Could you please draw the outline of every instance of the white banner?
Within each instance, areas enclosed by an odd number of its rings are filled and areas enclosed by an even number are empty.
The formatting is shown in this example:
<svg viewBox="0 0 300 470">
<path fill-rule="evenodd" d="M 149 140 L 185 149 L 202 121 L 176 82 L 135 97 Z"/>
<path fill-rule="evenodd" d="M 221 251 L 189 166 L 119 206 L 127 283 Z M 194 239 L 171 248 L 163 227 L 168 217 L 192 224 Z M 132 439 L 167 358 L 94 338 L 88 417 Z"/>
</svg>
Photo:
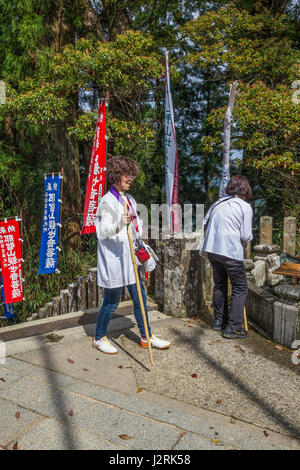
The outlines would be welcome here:
<svg viewBox="0 0 300 470">
<path fill-rule="evenodd" d="M 165 114 L 165 164 L 166 186 L 167 203 L 169 211 L 169 221 L 170 233 L 180 232 L 181 224 L 179 215 L 178 200 L 178 169 L 177 146 L 175 132 L 173 107 L 170 87 L 168 53 L 167 49 L 165 48 L 166 85 Z"/>
</svg>

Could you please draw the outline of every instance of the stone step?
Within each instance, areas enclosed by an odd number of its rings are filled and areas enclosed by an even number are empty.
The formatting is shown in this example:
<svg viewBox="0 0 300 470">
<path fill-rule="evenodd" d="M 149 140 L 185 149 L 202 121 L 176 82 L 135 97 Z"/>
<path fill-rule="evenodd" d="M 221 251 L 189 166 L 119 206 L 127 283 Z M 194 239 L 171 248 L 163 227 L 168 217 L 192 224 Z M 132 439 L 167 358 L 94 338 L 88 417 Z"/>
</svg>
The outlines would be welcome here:
<svg viewBox="0 0 300 470">
<path fill-rule="evenodd" d="M 26 338 L 43 334 L 57 331 L 82 325 L 92 324 L 96 323 L 97 316 L 99 309 L 95 307 L 95 309 L 84 310 L 54 317 L 50 317 L 1 328 L 0 331 L 0 341 L 7 342 L 19 339 Z M 133 306 L 132 301 L 125 301 L 120 303 L 119 307 L 113 317 L 116 318 L 133 314 Z M 148 311 L 157 310 L 157 304 L 154 302 L 148 299 L 147 304 Z"/>
</svg>

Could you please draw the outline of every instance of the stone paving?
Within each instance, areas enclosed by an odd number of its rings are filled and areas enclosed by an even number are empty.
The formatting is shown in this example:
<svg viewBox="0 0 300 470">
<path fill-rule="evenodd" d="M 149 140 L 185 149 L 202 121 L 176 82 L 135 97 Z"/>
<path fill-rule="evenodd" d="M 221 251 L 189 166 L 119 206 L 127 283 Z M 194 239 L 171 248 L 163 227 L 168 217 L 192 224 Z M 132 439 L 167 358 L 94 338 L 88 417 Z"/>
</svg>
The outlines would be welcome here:
<svg viewBox="0 0 300 470">
<path fill-rule="evenodd" d="M 91 347 L 94 325 L 60 331 L 61 341 L 52 342 L 43 337 L 10 345 L 9 357 L 0 364 L 0 449 L 39 449 L 166 450 L 223 449 L 300 449 L 299 432 L 299 367 L 291 362 L 291 351 L 275 349 L 275 344 L 267 341 L 251 329 L 246 340 L 229 342 L 208 327 L 212 318 L 203 316 L 201 321 L 193 319 L 175 319 L 156 312 L 150 312 L 154 332 L 173 341 L 171 348 L 165 351 L 153 350 L 154 366 L 149 365 L 148 352 L 137 345 L 137 332 L 132 316 L 111 321 L 109 336 L 118 348 L 118 354 L 113 356 L 105 355 Z"/>
</svg>

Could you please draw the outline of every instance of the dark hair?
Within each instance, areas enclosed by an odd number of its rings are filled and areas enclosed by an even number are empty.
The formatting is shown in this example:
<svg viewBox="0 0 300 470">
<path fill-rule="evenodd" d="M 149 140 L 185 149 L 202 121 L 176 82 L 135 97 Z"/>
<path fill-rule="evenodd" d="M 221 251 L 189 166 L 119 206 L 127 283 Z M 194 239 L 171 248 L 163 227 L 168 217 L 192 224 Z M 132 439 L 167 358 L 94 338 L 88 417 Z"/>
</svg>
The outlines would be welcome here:
<svg viewBox="0 0 300 470">
<path fill-rule="evenodd" d="M 133 160 L 127 157 L 121 155 L 117 155 L 110 158 L 107 163 L 107 176 L 108 184 L 111 185 L 116 183 L 119 184 L 123 175 L 134 176 L 138 175 L 139 169 L 138 164 Z"/>
<path fill-rule="evenodd" d="M 239 174 L 232 177 L 227 185 L 225 190 L 228 195 L 233 196 L 235 195 L 244 197 L 247 199 L 251 199 L 252 197 L 252 190 L 250 185 L 246 177 L 242 175 Z"/>
</svg>

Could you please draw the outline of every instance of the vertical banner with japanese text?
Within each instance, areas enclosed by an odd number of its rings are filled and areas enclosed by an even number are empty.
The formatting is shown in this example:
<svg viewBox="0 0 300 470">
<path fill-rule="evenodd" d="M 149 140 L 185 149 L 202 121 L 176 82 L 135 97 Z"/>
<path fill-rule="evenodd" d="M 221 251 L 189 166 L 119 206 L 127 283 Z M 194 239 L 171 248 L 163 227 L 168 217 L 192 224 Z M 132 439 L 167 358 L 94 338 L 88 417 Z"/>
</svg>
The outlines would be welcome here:
<svg viewBox="0 0 300 470">
<path fill-rule="evenodd" d="M 106 111 L 107 105 L 105 101 L 104 101 L 99 104 L 95 135 L 93 145 L 88 177 L 85 202 L 84 213 L 83 226 L 81 234 L 87 234 L 96 232 L 94 221 L 99 203 L 101 198 L 104 194 L 105 189 L 106 141 Z"/>
<path fill-rule="evenodd" d="M 1 304 L 3 304 L 4 308 L 4 318 L 7 319 L 13 319 L 14 317 L 14 310 L 13 303 L 7 304 L 6 305 L 5 298 L 4 288 L 3 281 L 2 272 L 0 272 L 0 280 Z"/>
<path fill-rule="evenodd" d="M 2 271 L 2 276 L 4 292 L 5 302 L 7 304 L 15 303 L 23 300 L 23 287 L 22 264 L 22 252 L 19 225 L 19 219 L 15 219 L 0 221 L 0 263 Z"/>
<path fill-rule="evenodd" d="M 165 47 L 165 59 L 166 81 L 165 104 L 165 166 L 166 188 L 167 205 L 169 210 L 169 221 L 170 233 L 180 232 L 181 224 L 179 215 L 178 200 L 178 166 L 177 147 L 174 122 L 174 116 L 169 76 L 169 69 L 168 52 Z"/>
<path fill-rule="evenodd" d="M 38 274 L 53 274 L 57 269 L 58 257 L 59 227 L 60 223 L 61 185 L 62 175 L 52 175 L 45 177 L 44 209 L 43 218 L 41 242 Z"/>
</svg>

